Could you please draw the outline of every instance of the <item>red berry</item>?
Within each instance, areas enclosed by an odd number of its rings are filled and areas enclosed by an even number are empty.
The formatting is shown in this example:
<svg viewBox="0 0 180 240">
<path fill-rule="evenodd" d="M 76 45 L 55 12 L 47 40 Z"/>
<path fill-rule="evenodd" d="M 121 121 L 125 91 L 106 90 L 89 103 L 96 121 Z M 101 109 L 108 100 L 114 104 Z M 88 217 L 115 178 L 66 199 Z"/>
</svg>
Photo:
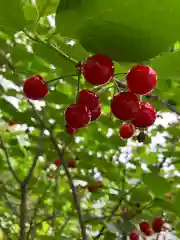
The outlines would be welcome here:
<svg viewBox="0 0 180 240">
<path fill-rule="evenodd" d="M 91 111 L 91 121 L 94 121 L 98 119 L 99 118 L 101 114 L 101 109 L 99 105 L 97 108 Z"/>
<path fill-rule="evenodd" d="M 74 160 L 70 160 L 69 162 L 68 160 L 68 167 L 71 168 L 76 168 L 76 162 Z"/>
<path fill-rule="evenodd" d="M 107 83 L 112 79 L 114 72 L 114 65 L 111 59 L 108 57 L 102 54 L 96 54 L 96 55 L 88 57 L 87 61 L 83 63 L 83 66 L 82 71 L 83 75 L 88 82 L 93 85 L 101 85 Z"/>
<path fill-rule="evenodd" d="M 70 135 L 76 134 L 75 133 L 77 130 L 74 128 L 73 128 L 67 124 L 66 123 L 65 129 L 66 127 L 66 132 Z"/>
<path fill-rule="evenodd" d="M 54 163 L 57 167 L 61 165 L 62 163 L 63 162 L 59 159 L 57 159 Z"/>
<path fill-rule="evenodd" d="M 143 232 L 147 232 L 145 231 L 149 230 L 150 226 L 148 222 L 146 221 L 144 221 L 139 224 L 140 230 Z"/>
<path fill-rule="evenodd" d="M 71 104 L 65 111 L 65 119 L 68 125 L 69 125 L 73 128 L 77 129 L 84 126 L 88 125 L 89 122 L 91 118 L 91 114 L 89 109 L 85 106 L 81 104 Z"/>
<path fill-rule="evenodd" d="M 130 238 L 130 240 L 138 240 L 139 238 L 139 236 L 137 232 L 131 232 L 129 236 Z"/>
<path fill-rule="evenodd" d="M 13 126 L 16 125 L 16 122 L 11 121 L 9 122 L 8 123 L 9 126 Z"/>
<path fill-rule="evenodd" d="M 96 185 L 97 188 L 103 188 L 104 186 L 105 185 L 101 182 L 98 182 Z"/>
<path fill-rule="evenodd" d="M 91 111 L 95 109 L 99 106 L 99 98 L 96 94 L 96 93 L 93 92 L 88 90 L 81 90 L 79 93 L 79 95 L 77 99 L 77 103 L 82 104 L 88 107 L 90 110 Z"/>
<path fill-rule="evenodd" d="M 87 187 L 90 192 L 91 192 L 104 187 L 104 184 L 102 182 L 98 182 L 94 185 L 88 185 Z"/>
<path fill-rule="evenodd" d="M 155 233 L 157 233 L 161 232 L 161 230 L 163 226 L 164 222 L 161 217 L 157 217 L 153 220 L 152 224 L 152 228 Z"/>
<path fill-rule="evenodd" d="M 141 102 L 140 105 L 140 110 L 135 119 L 132 120 L 132 124 L 136 127 L 141 128 L 146 128 L 154 124 L 154 123 L 156 119 L 156 112 L 152 105 L 150 103 L 146 102 Z"/>
<path fill-rule="evenodd" d="M 48 87 L 46 83 L 44 81 L 42 77 L 37 75 L 38 76 L 32 76 L 25 80 L 23 88 L 24 94 L 25 94 L 27 98 L 34 100 L 39 100 L 46 96 L 47 96 L 48 92 Z"/>
<path fill-rule="evenodd" d="M 94 186 L 87 186 L 88 191 L 91 192 L 97 189 L 96 188 L 95 186 Z"/>
<path fill-rule="evenodd" d="M 124 139 L 126 139 L 132 137 L 134 133 L 134 126 L 132 124 L 128 123 L 125 123 L 121 125 L 120 128 L 120 137 Z"/>
<path fill-rule="evenodd" d="M 138 112 L 139 112 L 140 108 L 139 104 L 139 100 L 137 96 L 133 93 L 129 92 L 121 92 L 114 96 L 111 102 L 111 111 L 115 117 L 121 120 L 131 120 L 136 117 Z"/>
<path fill-rule="evenodd" d="M 151 67 L 143 65 L 136 65 L 128 72 L 126 77 L 127 81 L 127 84 L 130 91 L 137 94 L 146 94 L 152 90 L 156 86 L 157 82 L 157 77 L 156 73 Z"/>
</svg>

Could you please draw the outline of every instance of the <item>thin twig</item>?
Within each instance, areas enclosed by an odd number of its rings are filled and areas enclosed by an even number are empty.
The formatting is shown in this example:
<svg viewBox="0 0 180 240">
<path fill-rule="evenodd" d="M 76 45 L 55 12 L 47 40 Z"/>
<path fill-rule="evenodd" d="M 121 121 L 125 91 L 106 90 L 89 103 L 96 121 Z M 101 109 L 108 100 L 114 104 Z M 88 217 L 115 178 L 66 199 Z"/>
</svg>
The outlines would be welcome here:
<svg viewBox="0 0 180 240">
<path fill-rule="evenodd" d="M 121 203 L 126 196 L 130 194 L 133 190 L 137 188 L 137 187 L 141 182 L 140 180 L 138 183 L 127 192 L 120 198 L 118 202 L 114 207 L 111 212 L 111 213 L 107 219 L 107 221 L 110 221 L 112 218 L 114 214 L 118 209 L 121 204 Z M 96 239 L 96 240 L 100 238 L 104 231 L 106 227 L 104 225 L 99 232 L 99 234 L 93 238 Z"/>
<path fill-rule="evenodd" d="M 38 147 L 38 151 L 36 155 L 33 160 L 32 164 L 26 177 L 24 180 L 24 183 L 27 184 L 28 184 L 29 181 L 32 177 L 33 173 L 38 161 L 38 157 L 41 155 L 43 147 L 42 140 L 44 128 L 43 129 L 44 125 L 40 124 L 40 134 Z"/>
<path fill-rule="evenodd" d="M 15 216 L 20 217 L 17 211 L 16 212 L 16 208 L 15 210 L 14 208 L 6 195 L 5 193 L 3 196 L 7 204 L 7 205 L 12 211 Z"/>
<path fill-rule="evenodd" d="M 164 100 L 162 100 L 159 96 L 150 94 L 147 94 L 146 96 L 153 100 L 155 100 L 159 102 L 171 111 L 177 114 L 178 115 L 180 115 L 180 111 L 179 111 L 173 106 Z"/>
<path fill-rule="evenodd" d="M 71 218 L 72 217 L 68 216 L 64 223 L 61 227 L 59 231 L 60 234 L 62 234 L 62 233 L 66 227 Z"/>
<path fill-rule="evenodd" d="M 74 183 L 68 168 L 67 163 L 64 159 L 64 150 L 66 149 L 60 150 L 60 149 L 57 141 L 53 134 L 52 129 L 46 127 L 43 121 L 34 107 L 32 103 L 29 102 L 32 107 L 33 110 L 36 116 L 39 123 L 43 125 L 46 130 L 47 128 L 50 134 L 50 138 L 53 145 L 58 155 L 59 159 L 60 159 L 62 160 L 62 164 L 63 166 L 71 188 L 74 200 L 74 201 L 76 205 L 78 216 L 80 226 L 81 230 L 82 238 L 83 240 L 87 240 L 88 239 L 87 237 L 85 224 L 83 218 L 82 212 L 81 210 L 80 201 L 78 197 Z"/>
<path fill-rule="evenodd" d="M 10 161 L 9 156 L 7 149 L 4 144 L 3 139 L 2 141 L 2 137 L 0 137 L 0 146 L 4 152 L 8 166 L 9 170 L 12 174 L 18 183 L 22 183 L 21 182 L 13 168 Z"/>
<path fill-rule="evenodd" d="M 154 100 L 158 101 L 172 112 L 176 113 L 179 117 L 180 114 L 180 111 L 179 111 L 173 106 L 164 100 L 162 100 L 159 96 L 150 94 L 147 94 L 146 96 L 152 99 L 153 100 Z M 116 78 L 114 78 L 120 88 L 127 88 L 127 85 L 123 82 L 119 80 Z"/>
<path fill-rule="evenodd" d="M 28 233 L 27 234 L 27 239 L 29 239 L 30 234 L 33 229 L 33 225 L 35 226 L 34 222 L 36 218 L 38 211 L 38 209 L 40 205 L 44 199 L 46 195 L 47 191 L 49 188 L 51 184 L 51 182 L 49 182 L 45 189 L 43 193 L 38 199 L 36 204 L 35 205 L 34 211 L 33 211 L 34 213 L 31 219 Z"/>
<path fill-rule="evenodd" d="M 47 84 L 48 82 L 48 84 L 55 81 L 69 77 L 74 77 L 78 75 L 76 74 L 70 74 L 68 75 L 62 76 L 54 78 L 50 80 L 46 81 Z"/>
<path fill-rule="evenodd" d="M 76 96 L 76 101 L 78 98 L 80 90 L 80 86 L 81 74 L 79 72 L 78 77 L 77 89 Z"/>
</svg>

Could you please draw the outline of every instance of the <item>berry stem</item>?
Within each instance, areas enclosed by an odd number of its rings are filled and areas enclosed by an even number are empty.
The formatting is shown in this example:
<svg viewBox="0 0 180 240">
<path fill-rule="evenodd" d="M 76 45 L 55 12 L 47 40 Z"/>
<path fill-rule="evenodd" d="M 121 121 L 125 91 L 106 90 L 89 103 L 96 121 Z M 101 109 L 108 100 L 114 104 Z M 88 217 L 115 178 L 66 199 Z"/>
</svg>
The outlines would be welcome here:
<svg viewBox="0 0 180 240">
<path fill-rule="evenodd" d="M 67 75 L 54 78 L 45 82 L 48 84 L 51 83 L 55 81 L 69 77 L 73 77 L 78 75 L 75 74 L 71 74 Z"/>
<path fill-rule="evenodd" d="M 77 87 L 76 100 L 77 100 L 79 95 L 80 89 L 80 83 L 81 77 L 81 73 L 78 73 L 78 78 Z"/>
</svg>

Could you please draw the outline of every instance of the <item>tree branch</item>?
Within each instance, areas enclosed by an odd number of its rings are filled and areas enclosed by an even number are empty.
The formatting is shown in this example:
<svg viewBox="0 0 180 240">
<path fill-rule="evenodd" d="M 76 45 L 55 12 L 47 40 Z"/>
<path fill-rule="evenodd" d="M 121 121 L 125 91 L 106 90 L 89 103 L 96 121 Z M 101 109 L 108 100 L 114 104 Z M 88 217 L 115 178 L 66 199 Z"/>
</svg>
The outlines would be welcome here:
<svg viewBox="0 0 180 240">
<path fill-rule="evenodd" d="M 26 215 L 27 211 L 26 207 L 27 195 L 27 185 L 23 183 L 21 185 L 21 198 L 20 213 L 20 236 L 19 240 L 25 240 L 26 238 L 26 225 L 25 227 L 26 219 Z"/>
<path fill-rule="evenodd" d="M 47 42 L 43 39 L 36 33 L 35 36 L 33 36 L 29 35 L 26 31 L 24 31 L 25 35 L 32 40 L 46 45 L 53 49 L 54 50 L 62 56 L 60 57 L 62 57 L 66 60 L 68 60 L 74 64 L 76 65 L 78 62 L 74 59 L 69 56 L 54 45 L 49 42 Z"/>
<path fill-rule="evenodd" d="M 78 197 L 74 183 L 68 168 L 67 163 L 64 159 L 64 154 L 65 148 L 62 150 L 60 150 L 58 143 L 56 140 L 56 139 L 53 134 L 52 129 L 46 127 L 43 121 L 34 107 L 34 105 L 33 104 L 29 102 L 32 107 L 33 110 L 36 116 L 39 123 L 43 125 L 46 130 L 47 128 L 50 134 L 50 138 L 55 150 L 56 150 L 58 157 L 62 160 L 62 164 L 63 166 L 71 188 L 73 196 L 77 211 L 78 215 L 79 223 L 81 230 L 82 238 L 83 240 L 87 240 L 88 239 L 87 237 L 85 224 L 83 218 L 82 212 L 81 210 L 80 201 Z"/>
<path fill-rule="evenodd" d="M 12 174 L 14 178 L 15 178 L 18 183 L 22 183 L 21 182 L 17 175 L 16 174 L 16 173 L 13 168 L 9 159 L 9 155 L 7 149 L 4 144 L 3 139 L 2 141 L 2 137 L 0 137 L 0 146 L 4 152 L 8 166 L 9 170 Z"/>
<path fill-rule="evenodd" d="M 175 113 L 179 116 L 180 115 L 180 111 L 179 111 L 173 106 L 164 100 L 160 99 L 160 97 L 156 95 L 148 94 L 146 96 L 153 100 L 155 100 L 159 102 L 171 111 Z"/>
<path fill-rule="evenodd" d="M 153 100 L 154 100 L 158 101 L 172 112 L 176 113 L 179 117 L 180 114 L 180 111 L 179 111 L 173 106 L 164 100 L 160 99 L 160 97 L 156 95 L 154 95 L 150 93 L 146 95 L 148 97 L 152 99 Z M 123 88 L 127 88 L 127 87 L 126 83 L 125 83 L 121 81 L 116 78 L 114 78 L 117 83 L 119 87 L 125 89 Z"/>
</svg>

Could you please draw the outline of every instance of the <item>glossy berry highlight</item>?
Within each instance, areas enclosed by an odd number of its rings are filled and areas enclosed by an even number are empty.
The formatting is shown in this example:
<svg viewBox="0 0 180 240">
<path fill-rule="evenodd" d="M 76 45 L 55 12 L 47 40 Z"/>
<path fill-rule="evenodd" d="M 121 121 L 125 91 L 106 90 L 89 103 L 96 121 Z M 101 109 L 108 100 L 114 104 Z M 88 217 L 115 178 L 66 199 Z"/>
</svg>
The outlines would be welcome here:
<svg viewBox="0 0 180 240">
<path fill-rule="evenodd" d="M 23 91 L 26 97 L 32 100 L 39 100 L 45 97 L 48 93 L 48 86 L 44 81 L 42 77 L 38 75 L 34 76 L 32 76 L 25 80 L 24 83 L 23 87 Z"/>
<path fill-rule="evenodd" d="M 127 139 L 133 136 L 134 132 L 134 126 L 132 124 L 128 123 L 125 123 L 121 125 L 120 128 L 120 137 L 123 139 Z"/>
<path fill-rule="evenodd" d="M 67 124 L 73 128 L 77 129 L 82 127 L 88 125 L 91 119 L 91 114 L 89 109 L 85 106 L 81 104 L 71 104 L 65 111 L 65 119 Z"/>
<path fill-rule="evenodd" d="M 77 100 L 77 103 L 82 104 L 88 107 L 90 111 L 94 110 L 95 109 L 99 106 L 100 101 L 98 95 L 97 97 L 96 93 L 93 92 L 88 90 L 81 90 L 79 93 Z"/>
<path fill-rule="evenodd" d="M 131 120 L 135 118 L 140 110 L 139 101 L 138 97 L 133 93 L 129 92 L 121 92 L 114 96 L 111 102 L 111 111 L 113 115 L 117 118 L 121 120 Z"/>
<path fill-rule="evenodd" d="M 156 86 L 157 82 L 157 75 L 155 71 L 150 67 L 145 65 L 136 65 L 128 72 L 126 76 L 128 88 L 131 92 L 138 94 L 142 94 L 142 95 L 146 94 L 152 90 Z"/>
<path fill-rule="evenodd" d="M 140 110 L 137 115 L 135 119 L 132 120 L 132 123 L 135 127 L 140 128 L 145 128 L 149 127 L 153 125 L 156 119 L 156 112 L 152 105 L 150 103 L 146 102 L 141 102 L 140 105 Z"/>
<path fill-rule="evenodd" d="M 90 56 L 83 64 L 82 68 L 82 73 L 84 77 L 90 84 L 95 85 L 102 85 L 107 83 L 112 79 L 114 72 L 114 65 L 111 59 L 108 57 L 102 54 L 95 54 L 97 55 Z"/>
<path fill-rule="evenodd" d="M 164 222 L 162 218 L 161 217 L 157 217 L 153 220 L 152 224 L 152 228 L 155 233 L 157 233 L 161 232 L 162 228 L 164 224 Z"/>
</svg>

